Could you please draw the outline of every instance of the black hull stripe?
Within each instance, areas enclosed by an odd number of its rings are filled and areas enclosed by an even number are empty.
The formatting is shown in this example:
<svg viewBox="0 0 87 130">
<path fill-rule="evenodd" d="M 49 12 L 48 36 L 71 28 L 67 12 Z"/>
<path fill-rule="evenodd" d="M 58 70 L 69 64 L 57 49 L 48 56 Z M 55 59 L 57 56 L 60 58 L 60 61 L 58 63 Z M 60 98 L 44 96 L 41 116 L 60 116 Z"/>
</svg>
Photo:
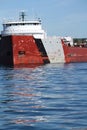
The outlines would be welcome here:
<svg viewBox="0 0 87 130">
<path fill-rule="evenodd" d="M 49 63 L 50 63 L 50 61 L 47 55 L 47 53 L 44 47 L 43 43 L 41 39 L 35 39 L 35 42 L 38 48 L 39 52 L 40 52 L 42 57 L 43 57 L 43 60 L 44 64 Z M 47 56 L 47 59 L 44 59 L 44 56 L 46 58 Z"/>
</svg>

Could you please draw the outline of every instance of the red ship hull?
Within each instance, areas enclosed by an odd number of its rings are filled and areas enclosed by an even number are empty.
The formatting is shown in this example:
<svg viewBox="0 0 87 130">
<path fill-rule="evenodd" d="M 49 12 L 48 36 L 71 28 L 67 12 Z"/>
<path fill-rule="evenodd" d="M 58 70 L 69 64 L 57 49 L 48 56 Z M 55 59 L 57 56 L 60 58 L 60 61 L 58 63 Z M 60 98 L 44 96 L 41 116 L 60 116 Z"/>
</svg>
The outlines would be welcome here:
<svg viewBox="0 0 87 130">
<path fill-rule="evenodd" d="M 2 37 L 0 45 L 0 65 L 11 66 L 19 66 L 19 65 L 23 66 L 27 65 L 26 66 L 30 65 L 28 66 L 32 65 L 31 66 L 36 64 L 37 65 L 41 65 L 47 63 L 49 63 L 49 59 L 48 59 L 47 55 L 43 55 L 42 52 L 43 54 L 43 50 L 41 53 L 40 51 L 33 36 L 4 36 L 6 37 Z"/>
<path fill-rule="evenodd" d="M 68 46 L 63 43 L 63 46 L 65 58 L 66 63 L 77 62 L 87 62 L 87 48 L 86 47 L 82 47 L 78 46 L 80 47 Z"/>
<path fill-rule="evenodd" d="M 9 66 L 14 66 L 12 67 L 19 66 L 23 66 L 42 65 L 48 63 L 52 63 L 52 58 L 50 58 L 49 53 L 49 44 L 51 47 L 51 41 L 50 41 L 48 46 L 46 47 L 45 41 L 43 44 L 43 40 L 39 39 L 36 39 L 32 36 L 18 36 L 14 35 L 16 36 L 5 36 L 1 38 L 0 49 L 0 65 Z M 87 48 L 83 47 L 73 47 L 66 45 L 61 39 L 61 46 L 63 50 L 63 53 L 62 51 L 61 53 L 61 48 L 59 48 L 58 53 L 59 58 L 61 59 L 62 52 L 63 54 L 64 52 L 64 58 L 63 63 L 80 62 L 87 62 Z M 53 52 L 52 56 L 54 56 L 56 55 L 53 55 L 57 53 L 55 49 L 51 51 Z M 57 58 L 55 63 L 59 63 Z M 54 45 L 55 45 L 54 41 L 53 44 Z M 57 41 L 56 44 L 58 44 Z M 52 57 L 54 58 L 56 57 Z M 52 47 L 53 49 L 53 46 Z"/>
</svg>

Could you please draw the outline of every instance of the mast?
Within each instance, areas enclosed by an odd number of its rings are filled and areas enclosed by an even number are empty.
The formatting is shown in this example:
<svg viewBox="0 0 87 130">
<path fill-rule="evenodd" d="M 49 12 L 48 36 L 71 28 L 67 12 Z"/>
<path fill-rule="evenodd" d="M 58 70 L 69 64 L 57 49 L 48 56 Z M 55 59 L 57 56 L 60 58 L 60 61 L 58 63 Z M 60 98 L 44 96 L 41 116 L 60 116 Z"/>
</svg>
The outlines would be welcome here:
<svg viewBox="0 0 87 130">
<path fill-rule="evenodd" d="M 25 16 L 26 16 L 24 11 L 22 11 L 20 15 L 20 18 L 19 19 L 23 21 L 25 20 Z"/>
</svg>

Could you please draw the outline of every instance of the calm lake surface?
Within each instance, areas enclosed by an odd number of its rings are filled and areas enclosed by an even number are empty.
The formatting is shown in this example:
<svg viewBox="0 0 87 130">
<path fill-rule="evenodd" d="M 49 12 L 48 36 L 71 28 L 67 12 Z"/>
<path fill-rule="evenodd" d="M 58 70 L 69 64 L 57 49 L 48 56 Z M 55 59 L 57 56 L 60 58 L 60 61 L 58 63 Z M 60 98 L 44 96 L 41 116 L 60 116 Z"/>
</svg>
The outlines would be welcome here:
<svg viewBox="0 0 87 130">
<path fill-rule="evenodd" d="M 1 67 L 0 70 L 0 130 L 87 130 L 87 63 L 73 63 L 71 64 L 50 64 L 33 68 L 9 68 Z"/>
</svg>

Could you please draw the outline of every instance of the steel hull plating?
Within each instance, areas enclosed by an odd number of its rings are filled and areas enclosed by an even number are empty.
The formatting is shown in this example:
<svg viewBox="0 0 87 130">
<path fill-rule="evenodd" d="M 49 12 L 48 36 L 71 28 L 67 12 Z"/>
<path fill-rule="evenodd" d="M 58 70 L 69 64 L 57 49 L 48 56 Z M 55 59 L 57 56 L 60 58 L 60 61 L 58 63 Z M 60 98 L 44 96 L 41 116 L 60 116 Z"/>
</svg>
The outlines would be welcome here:
<svg viewBox="0 0 87 130">
<path fill-rule="evenodd" d="M 0 65 L 10 66 L 14 66 L 23 65 L 21 66 L 28 65 L 41 65 L 49 63 L 62 63 L 79 62 L 87 62 L 87 48 L 75 47 L 70 47 L 65 44 L 64 43 L 61 39 L 57 37 L 53 37 L 47 38 L 40 40 L 42 39 L 36 39 L 32 36 L 25 36 L 21 35 L 17 36 L 15 35 L 11 35 L 13 36 L 5 36 L 1 38 L 0 49 Z"/>
<path fill-rule="evenodd" d="M 38 43 L 42 40 L 38 39 L 37 40 L 32 36 L 4 36 L 6 37 L 2 37 L 0 45 L 0 65 L 10 66 L 27 65 L 33 64 L 40 65 L 47 63 L 49 63 L 49 59 L 44 48 L 43 44 L 41 42 L 40 44 Z"/>
<path fill-rule="evenodd" d="M 65 58 L 66 63 L 70 63 L 73 62 L 71 63 L 76 62 L 87 62 L 87 48 L 85 47 L 79 47 L 81 46 L 77 47 L 73 47 L 75 46 L 70 47 L 66 45 L 63 43 L 63 47 Z"/>
</svg>

